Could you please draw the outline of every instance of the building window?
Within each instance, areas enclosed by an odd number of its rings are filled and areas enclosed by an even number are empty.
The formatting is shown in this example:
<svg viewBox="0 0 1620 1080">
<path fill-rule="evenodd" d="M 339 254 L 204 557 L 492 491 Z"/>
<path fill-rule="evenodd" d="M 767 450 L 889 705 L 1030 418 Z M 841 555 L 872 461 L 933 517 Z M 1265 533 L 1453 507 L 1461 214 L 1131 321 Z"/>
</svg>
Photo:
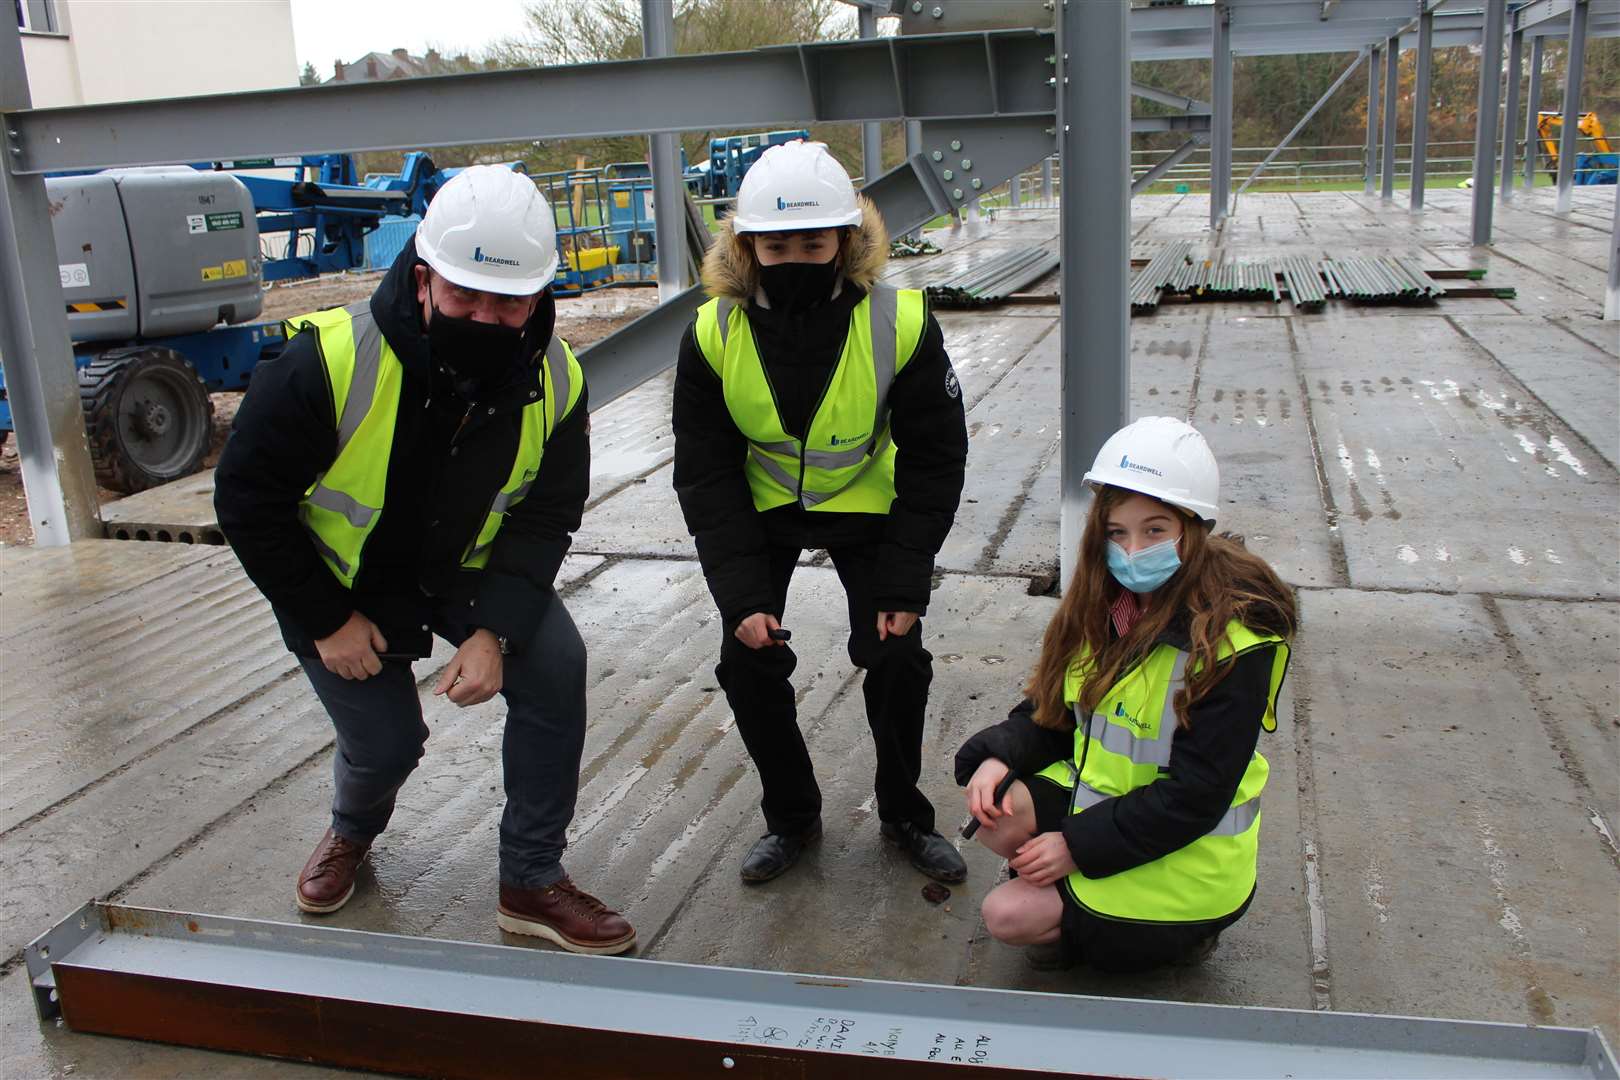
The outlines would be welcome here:
<svg viewBox="0 0 1620 1080">
<path fill-rule="evenodd" d="M 57 16 L 55 0 L 14 0 L 17 17 L 17 23 L 20 30 L 41 33 L 60 33 L 60 27 Z"/>
</svg>

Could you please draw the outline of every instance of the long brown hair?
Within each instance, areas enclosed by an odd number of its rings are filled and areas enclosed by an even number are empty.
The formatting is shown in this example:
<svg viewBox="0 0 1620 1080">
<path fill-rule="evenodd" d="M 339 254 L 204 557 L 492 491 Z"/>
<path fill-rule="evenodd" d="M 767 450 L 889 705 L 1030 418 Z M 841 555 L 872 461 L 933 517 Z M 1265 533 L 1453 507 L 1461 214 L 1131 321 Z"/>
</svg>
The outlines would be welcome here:
<svg viewBox="0 0 1620 1080">
<path fill-rule="evenodd" d="M 1057 730 L 1071 730 L 1075 724 L 1064 701 L 1064 682 L 1071 660 L 1083 649 L 1094 659 L 1075 708 L 1078 715 L 1088 715 L 1107 692 L 1177 619 L 1185 619 L 1192 647 L 1185 688 L 1177 693 L 1174 705 L 1181 727 L 1189 726 L 1188 710 L 1214 688 L 1231 668 L 1230 663 L 1216 664 L 1217 651 L 1230 621 L 1287 638 L 1292 636 L 1298 620 L 1293 592 L 1263 560 L 1247 551 L 1239 539 L 1211 533 L 1207 523 L 1171 508 L 1185 523 L 1179 550 L 1181 569 L 1156 593 L 1153 603 L 1124 637 L 1112 638 L 1110 607 L 1121 588 L 1108 570 L 1106 525 L 1109 512 L 1136 493 L 1107 485 L 1093 499 L 1082 537 L 1076 568 L 1055 614 L 1045 630 L 1041 654 L 1025 693 L 1035 704 L 1035 723 Z"/>
</svg>

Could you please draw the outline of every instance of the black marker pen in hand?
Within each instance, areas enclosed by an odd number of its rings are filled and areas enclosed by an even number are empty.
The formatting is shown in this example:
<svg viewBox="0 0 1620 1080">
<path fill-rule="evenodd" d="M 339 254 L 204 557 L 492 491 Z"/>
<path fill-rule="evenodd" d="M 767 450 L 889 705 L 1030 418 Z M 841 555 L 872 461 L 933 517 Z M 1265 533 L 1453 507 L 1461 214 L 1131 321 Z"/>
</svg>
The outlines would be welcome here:
<svg viewBox="0 0 1620 1080">
<path fill-rule="evenodd" d="M 1017 777 L 1015 772 L 1010 770 L 996 788 L 993 794 L 993 803 L 998 806 L 1009 790 L 1011 785 Z M 964 840 L 971 839 L 978 829 L 981 823 L 977 817 L 971 817 L 961 830 L 961 835 Z"/>
<path fill-rule="evenodd" d="M 791 640 L 791 631 L 780 627 L 775 627 L 767 631 L 768 637 L 773 640 L 785 642 Z"/>
</svg>

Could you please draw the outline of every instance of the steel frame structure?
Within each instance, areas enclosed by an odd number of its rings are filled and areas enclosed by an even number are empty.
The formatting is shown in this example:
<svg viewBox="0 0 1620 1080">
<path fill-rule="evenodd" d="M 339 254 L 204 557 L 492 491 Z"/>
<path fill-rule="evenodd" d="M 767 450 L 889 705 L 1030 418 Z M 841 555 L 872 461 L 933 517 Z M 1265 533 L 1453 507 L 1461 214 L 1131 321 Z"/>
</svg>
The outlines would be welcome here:
<svg viewBox="0 0 1620 1080">
<path fill-rule="evenodd" d="M 1477 100 L 1474 167 L 1472 181 L 1472 241 L 1476 246 L 1489 244 L 1491 239 L 1496 153 L 1495 144 L 1498 130 L 1503 36 L 1507 0 L 1484 0 L 1486 19 L 1481 55 Z"/>
<path fill-rule="evenodd" d="M 560 952 L 146 909 L 91 902 L 26 947 L 25 960 L 38 1015 L 80 1031 L 395 1073 L 471 1078 L 532 1077 L 539 1062 L 566 1062 L 566 1075 L 588 1079 L 633 1075 L 827 1078 L 924 1076 L 971 1064 L 995 1076 L 1591 1077 L 1614 1080 L 1616 1063 L 1600 1031 L 934 986 L 583 956 Z"/>
</svg>

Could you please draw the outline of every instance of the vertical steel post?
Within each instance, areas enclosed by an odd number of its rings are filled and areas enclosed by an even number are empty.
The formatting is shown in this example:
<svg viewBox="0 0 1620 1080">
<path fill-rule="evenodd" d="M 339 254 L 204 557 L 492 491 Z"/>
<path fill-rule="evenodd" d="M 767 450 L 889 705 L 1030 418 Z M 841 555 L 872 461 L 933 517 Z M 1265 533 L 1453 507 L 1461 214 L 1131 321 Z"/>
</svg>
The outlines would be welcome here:
<svg viewBox="0 0 1620 1080">
<path fill-rule="evenodd" d="M 1010 208 L 1019 208 L 1021 204 L 1021 191 L 1022 173 L 1018 173 L 1013 176 L 1009 182 L 1009 204 Z"/>
<path fill-rule="evenodd" d="M 1059 160 L 1064 186 L 1061 208 L 1061 441 L 1060 574 L 1064 584 L 1071 578 L 1090 494 L 1082 478 L 1104 441 L 1127 420 L 1129 412 L 1129 363 L 1130 73 L 1127 4 L 1060 0 L 1058 23 L 1059 88 L 1057 121 Z"/>
<path fill-rule="evenodd" d="M 1412 125 L 1412 155 L 1409 208 L 1413 212 L 1421 212 L 1423 208 L 1426 183 L 1426 159 L 1431 91 L 1432 66 L 1433 14 L 1426 5 L 1419 19 Z"/>
<path fill-rule="evenodd" d="M 904 124 L 906 155 L 908 160 L 922 153 L 922 146 L 921 121 L 907 120 Z M 921 240 L 924 229 L 920 226 L 907 236 L 914 240 Z"/>
<path fill-rule="evenodd" d="M 879 122 L 869 122 L 862 125 L 863 176 L 867 184 L 882 174 L 882 130 Z M 863 5 L 857 8 L 859 35 L 863 38 L 877 38 L 877 17 L 872 8 Z"/>
<path fill-rule="evenodd" d="M 1613 220 L 1610 241 L 1610 257 L 1604 315 L 1604 321 L 1620 321 L 1620 186 L 1617 185 Z"/>
<path fill-rule="evenodd" d="M 1383 155 L 1381 173 L 1382 184 L 1380 197 L 1385 201 L 1392 201 L 1396 174 L 1396 128 L 1398 106 L 1399 54 L 1399 37 L 1388 38 L 1385 49 L 1386 59 L 1383 110 Z"/>
<path fill-rule="evenodd" d="M 1364 195 L 1371 196 L 1374 192 L 1378 161 L 1380 94 L 1380 76 L 1383 53 L 1382 47 L 1375 47 L 1369 60 L 1368 73 L 1367 117 L 1364 156 Z"/>
<path fill-rule="evenodd" d="M 660 303 L 667 302 L 686 288 L 684 226 L 685 211 L 683 182 L 680 173 L 676 136 L 672 134 L 649 135 L 649 154 L 653 185 L 658 290 Z M 674 15 L 673 0 L 641 0 L 644 55 L 649 57 L 674 55 Z"/>
<path fill-rule="evenodd" d="M 1511 33 L 1508 56 L 1506 100 L 1502 126 L 1500 197 L 1504 203 L 1511 201 L 1516 173 L 1516 147 L 1522 59 L 1523 31 Z"/>
<path fill-rule="evenodd" d="M 1535 183 L 1536 162 L 1539 155 L 1539 116 L 1542 98 L 1542 74 L 1545 38 L 1538 36 L 1532 39 L 1530 63 L 1529 84 L 1527 93 L 1525 143 L 1524 184 L 1525 188 L 1533 188 Z"/>
<path fill-rule="evenodd" d="M 1218 2 L 1212 10 L 1212 81 L 1210 225 L 1212 230 L 1220 227 L 1228 214 L 1232 164 L 1232 61 L 1230 27 L 1230 11 L 1225 3 Z"/>
<path fill-rule="evenodd" d="M 1491 242 L 1494 193 L 1495 141 L 1498 129 L 1503 37 L 1506 0 L 1485 0 L 1485 21 L 1482 40 L 1478 86 L 1472 191 L 1472 244 L 1485 246 Z"/>
<path fill-rule="evenodd" d="M 1054 198 L 1053 177 L 1053 162 L 1051 157 L 1046 157 L 1041 164 L 1041 197 L 1043 205 L 1052 206 Z"/>
<path fill-rule="evenodd" d="M 77 377 L 60 280 L 49 276 L 57 261 L 49 205 L 42 176 L 13 176 L 8 167 L 16 149 L 8 134 L 0 134 L 0 215 L 0 354 L 13 421 L 30 523 L 37 546 L 60 546 L 77 539 L 102 536 L 97 490 L 86 440 Z M 9 20 L 0 19 L 0 110 L 27 110 L 32 102 L 17 29 Z"/>
<path fill-rule="evenodd" d="M 1579 136 L 1580 98 L 1587 30 L 1588 0 L 1577 0 L 1570 13 L 1570 31 L 1565 76 L 1562 129 L 1560 135 L 1557 182 L 1556 213 L 1562 215 L 1570 213 L 1572 203 L 1572 191 L 1576 161 L 1579 150 Z"/>
</svg>

